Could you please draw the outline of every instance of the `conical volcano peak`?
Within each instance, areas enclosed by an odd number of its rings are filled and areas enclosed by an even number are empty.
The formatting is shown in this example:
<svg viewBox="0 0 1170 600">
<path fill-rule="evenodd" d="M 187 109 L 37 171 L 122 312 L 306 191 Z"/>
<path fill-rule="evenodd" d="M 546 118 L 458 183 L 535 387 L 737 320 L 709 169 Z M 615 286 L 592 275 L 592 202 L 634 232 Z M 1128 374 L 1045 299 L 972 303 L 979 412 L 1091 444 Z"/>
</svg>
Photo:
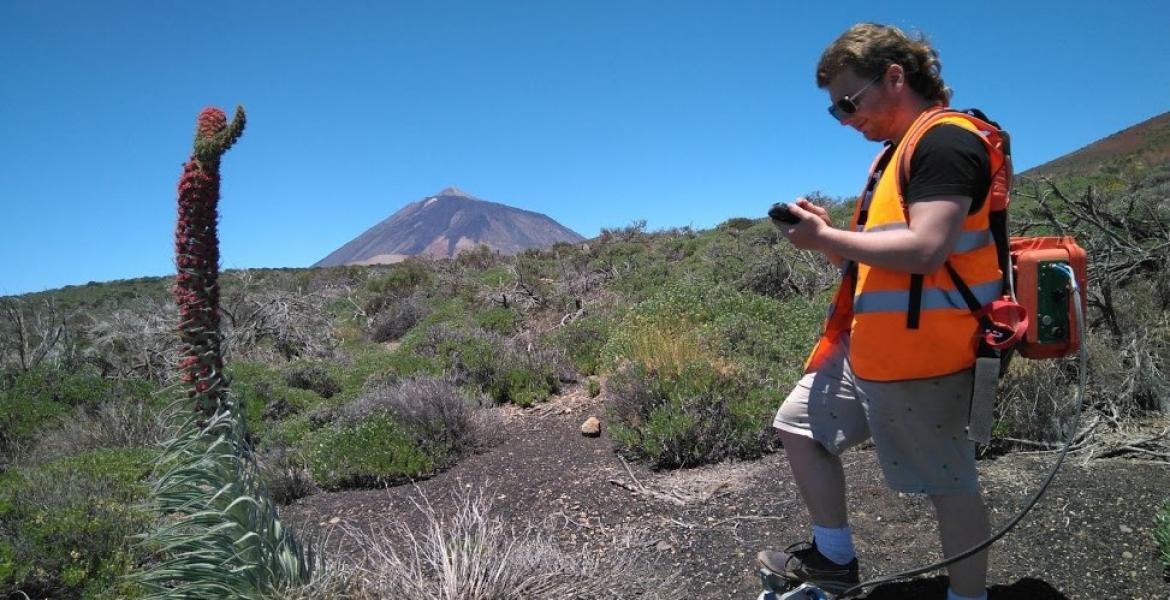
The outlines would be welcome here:
<svg viewBox="0 0 1170 600">
<path fill-rule="evenodd" d="M 348 264 L 373 264 L 398 262 L 410 256 L 452 257 L 461 252 L 473 250 L 482 245 L 505 254 L 515 254 L 530 248 L 547 248 L 558 242 L 578 243 L 585 239 L 545 215 L 477 198 L 451 186 L 421 200 L 409 204 L 318 262 L 313 266 L 336 266 Z"/>
<path fill-rule="evenodd" d="M 433 195 L 437 197 L 450 196 L 470 198 L 474 198 L 473 197 L 454 186 L 449 186 Z"/>
</svg>

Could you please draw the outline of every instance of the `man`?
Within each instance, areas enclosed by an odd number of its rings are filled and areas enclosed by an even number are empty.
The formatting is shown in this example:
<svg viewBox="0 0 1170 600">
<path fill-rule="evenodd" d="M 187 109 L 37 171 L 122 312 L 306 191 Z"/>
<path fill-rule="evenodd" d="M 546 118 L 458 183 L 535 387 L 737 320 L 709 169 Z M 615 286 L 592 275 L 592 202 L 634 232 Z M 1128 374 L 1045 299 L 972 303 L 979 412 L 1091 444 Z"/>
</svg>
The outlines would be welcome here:
<svg viewBox="0 0 1170 600">
<path fill-rule="evenodd" d="M 823 333 L 806 366 L 806 373 L 778 411 L 774 422 L 812 522 L 812 541 L 758 554 L 759 563 L 775 572 L 811 582 L 838 593 L 858 582 L 859 573 L 846 511 L 845 484 L 840 453 L 872 436 L 887 484 L 897 491 L 928 494 L 936 510 L 944 556 L 954 556 L 988 538 L 989 523 L 976 475 L 974 443 L 967 439 L 967 418 L 972 389 L 978 324 L 947 271 L 953 268 L 983 304 L 999 295 L 1001 278 L 988 222 L 988 195 L 993 173 L 1003 159 L 965 118 L 949 116 L 915 131 L 949 101 L 950 92 L 941 79 L 937 52 L 922 38 L 912 39 L 895 27 L 859 23 L 826 48 L 817 67 L 817 85 L 829 92 L 832 116 L 872 141 L 889 142 L 874 166 L 849 228 L 834 228 L 825 210 L 800 198 L 790 209 L 800 219 L 796 224 L 776 223 L 793 246 L 822 252 L 843 268 L 844 278 Z M 986 598 L 987 551 L 950 565 L 949 600 Z M 904 182 L 898 177 L 900 152 L 911 135 L 916 141 Z"/>
</svg>

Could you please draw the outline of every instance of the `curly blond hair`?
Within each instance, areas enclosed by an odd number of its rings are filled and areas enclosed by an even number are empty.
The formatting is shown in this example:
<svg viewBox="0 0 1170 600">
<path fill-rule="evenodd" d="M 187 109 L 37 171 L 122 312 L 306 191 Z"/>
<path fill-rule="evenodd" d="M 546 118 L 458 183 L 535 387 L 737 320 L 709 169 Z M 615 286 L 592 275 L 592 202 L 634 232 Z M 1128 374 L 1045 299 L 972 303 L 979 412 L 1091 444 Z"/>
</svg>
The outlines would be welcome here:
<svg viewBox="0 0 1170 600">
<path fill-rule="evenodd" d="M 834 78 L 846 69 L 851 69 L 859 76 L 869 79 L 881 76 L 891 64 L 901 65 L 911 88 L 926 99 L 948 105 L 952 90 L 945 85 L 941 76 L 941 62 L 936 51 L 921 33 L 913 39 L 897 27 L 870 23 L 860 23 L 853 26 L 825 49 L 816 68 L 816 80 L 818 87 L 823 88 Z"/>
</svg>

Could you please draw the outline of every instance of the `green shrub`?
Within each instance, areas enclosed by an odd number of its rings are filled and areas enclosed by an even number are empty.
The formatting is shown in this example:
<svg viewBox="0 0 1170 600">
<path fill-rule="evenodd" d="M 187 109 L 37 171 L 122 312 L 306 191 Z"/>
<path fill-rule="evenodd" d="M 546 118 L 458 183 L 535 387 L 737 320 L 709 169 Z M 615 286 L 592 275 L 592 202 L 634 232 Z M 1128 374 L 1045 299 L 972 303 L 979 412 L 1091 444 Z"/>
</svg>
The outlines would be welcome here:
<svg viewBox="0 0 1170 600">
<path fill-rule="evenodd" d="M 1160 559 L 1165 569 L 1170 570 L 1170 498 L 1167 498 L 1163 503 L 1154 518 L 1154 536 L 1158 544 L 1160 551 Z"/>
<path fill-rule="evenodd" d="M 578 372 L 585 375 L 594 375 L 599 373 L 602 349 L 609 338 L 613 322 L 613 318 L 603 315 L 586 315 L 571 322 L 555 331 L 546 338 L 546 343 L 551 346 L 562 349 L 567 355 Z"/>
<path fill-rule="evenodd" d="M 122 588 L 121 580 L 142 557 L 127 538 L 146 531 L 151 517 L 137 508 L 148 492 L 143 480 L 149 473 L 155 453 L 150 450 L 101 450 L 47 464 L 37 468 L 19 468 L 0 476 L 0 592 L 7 597 L 20 590 L 32 597 L 82 598 Z M 117 596 L 127 596 L 131 590 L 123 589 Z"/>
<path fill-rule="evenodd" d="M 306 459 L 315 482 L 324 489 L 335 490 L 350 487 L 371 487 L 393 484 L 433 472 L 434 464 L 414 443 L 407 431 L 389 416 L 376 416 L 353 426 L 323 428 L 309 437 Z"/>
<path fill-rule="evenodd" d="M 567 357 L 555 349 L 535 348 L 531 351 L 513 346 L 497 334 L 479 329 L 468 330 L 456 329 L 446 325 L 439 325 L 429 329 L 417 339 L 412 350 L 424 356 L 433 357 L 450 373 L 458 385 L 470 385 L 486 393 L 497 403 L 514 403 L 525 407 L 544 400 L 550 395 L 559 391 L 561 379 L 571 377 Z"/>
<path fill-rule="evenodd" d="M 749 228 L 756 224 L 756 220 L 754 219 L 739 217 L 733 217 L 716 226 L 719 229 L 728 229 L 737 231 L 741 231 Z"/>
<path fill-rule="evenodd" d="M 284 381 L 289 387 L 313 391 L 326 400 L 342 390 L 341 386 L 336 377 L 323 365 L 314 363 L 295 363 L 284 370 Z"/>
<path fill-rule="evenodd" d="M 519 314 L 515 311 L 509 308 L 499 307 L 494 307 L 475 315 L 474 322 L 477 327 L 489 331 L 502 335 L 508 335 L 516 332 L 521 319 Z"/>
<path fill-rule="evenodd" d="M 286 449 L 302 447 L 313 428 L 310 423 L 310 416 L 306 414 L 298 414 L 273 424 L 267 431 L 261 441 L 261 448 L 266 449 Z"/>
<path fill-rule="evenodd" d="M 136 379 L 117 380 L 104 378 L 96 374 L 42 367 L 15 375 L 9 385 L 4 386 L 6 395 L 11 398 L 28 398 L 59 403 L 67 406 L 93 409 L 109 400 L 152 400 L 152 394 L 156 389 L 154 385 L 146 380 Z"/>
<path fill-rule="evenodd" d="M 772 415 L 783 399 L 776 387 L 752 387 L 741 376 L 721 373 L 707 363 L 697 363 L 687 366 L 676 376 L 663 376 L 636 363 L 630 363 L 618 370 L 607 382 L 607 410 L 613 421 L 609 431 L 620 451 L 634 458 L 648 459 L 658 468 L 688 467 L 716 462 L 728 458 L 756 458 L 774 449 L 778 442 L 770 426 Z"/>
<path fill-rule="evenodd" d="M 500 288 L 511 284 L 516 281 L 516 276 L 514 272 L 502 265 L 497 265 L 480 272 L 476 278 L 479 284 L 485 287 L 492 288 Z"/>
<path fill-rule="evenodd" d="M 69 406 L 52 401 L 4 393 L 0 393 L 0 466 L 10 461 L 12 455 L 27 447 L 40 430 L 59 424 L 70 412 Z"/>
<path fill-rule="evenodd" d="M 73 414 L 63 419 L 60 427 L 41 432 L 27 460 L 41 463 L 105 448 L 137 448 L 152 447 L 166 439 L 167 425 L 163 411 L 143 401 L 110 401 L 91 412 L 75 408 Z"/>
<path fill-rule="evenodd" d="M 311 472 L 319 485 L 328 489 L 384 485 L 426 476 L 449 467 L 485 442 L 487 433 L 482 416 L 477 412 L 478 402 L 467 397 L 449 380 L 419 376 L 404 381 L 370 387 L 356 400 L 322 414 L 316 431 L 308 433 L 303 444 Z"/>
<path fill-rule="evenodd" d="M 404 297 L 409 295 L 419 287 L 429 283 L 432 277 L 430 268 L 423 261 L 409 260 L 404 262 L 396 264 L 387 275 L 373 279 L 368 283 L 367 287 L 373 294 L 395 297 Z"/>
<path fill-rule="evenodd" d="M 477 415 L 479 398 L 469 398 L 449 380 L 420 376 L 393 384 L 376 387 L 367 391 L 361 398 L 340 408 L 337 419 L 342 426 L 360 423 L 374 416 L 383 415 L 390 416 L 411 435 L 416 446 L 432 459 L 437 468 L 442 469 L 448 467 L 480 445 L 484 437 L 481 419 Z"/>
<path fill-rule="evenodd" d="M 422 337 L 426 336 L 428 331 L 437 326 L 444 325 L 456 328 L 464 327 L 470 323 L 466 302 L 462 299 L 457 297 L 447 297 L 440 300 L 434 301 L 425 317 L 420 321 L 408 332 L 399 339 L 403 348 L 412 348 L 420 343 Z"/>
<path fill-rule="evenodd" d="M 705 362 L 723 371 L 737 370 L 757 376 L 774 378 L 782 388 L 795 381 L 806 353 L 814 342 L 822 323 L 826 294 L 811 302 L 803 299 L 782 302 L 722 286 L 714 287 L 695 282 L 670 285 L 640 304 L 623 317 L 601 350 L 602 364 L 606 370 L 614 370 L 625 361 L 633 361 L 665 375 L 675 375 L 691 364 Z"/>
<path fill-rule="evenodd" d="M 440 365 L 430 357 L 422 356 L 403 349 L 391 351 L 379 345 L 367 343 L 354 347 L 349 364 L 340 367 L 339 380 L 343 389 L 330 400 L 335 404 L 339 405 L 356 399 L 371 381 L 379 382 L 400 380 L 418 374 L 437 374 L 440 370 Z"/>
<path fill-rule="evenodd" d="M 160 402 L 153 394 L 155 385 L 142 379 L 110 380 L 94 374 L 41 366 L 25 372 L 11 373 L 0 379 L 0 464 L 8 463 L 13 453 L 27 450 L 43 430 L 61 425 L 76 410 L 93 413 L 106 402 L 147 403 L 156 407 Z"/>
<path fill-rule="evenodd" d="M 241 413 L 246 420 L 248 429 L 252 434 L 264 437 L 271 421 L 276 421 L 322 404 L 321 396 L 313 392 L 289 387 L 281 373 L 263 362 L 237 361 L 227 365 L 226 370 L 231 380 L 231 392 L 233 397 L 240 405 Z"/>
<path fill-rule="evenodd" d="M 396 341 L 408 332 L 431 313 L 431 308 L 424 303 L 423 299 L 417 296 L 411 296 L 406 298 L 395 300 L 378 313 L 371 323 L 370 338 L 374 341 L 380 343 Z"/>
<path fill-rule="evenodd" d="M 594 378 L 590 378 L 587 382 L 587 395 L 591 398 L 597 397 L 601 392 L 601 385 L 598 379 Z"/>
<path fill-rule="evenodd" d="M 284 505 L 317 492 L 317 488 L 312 479 L 302 453 L 298 450 L 279 448 L 257 454 L 257 461 L 259 474 L 273 502 Z"/>
</svg>

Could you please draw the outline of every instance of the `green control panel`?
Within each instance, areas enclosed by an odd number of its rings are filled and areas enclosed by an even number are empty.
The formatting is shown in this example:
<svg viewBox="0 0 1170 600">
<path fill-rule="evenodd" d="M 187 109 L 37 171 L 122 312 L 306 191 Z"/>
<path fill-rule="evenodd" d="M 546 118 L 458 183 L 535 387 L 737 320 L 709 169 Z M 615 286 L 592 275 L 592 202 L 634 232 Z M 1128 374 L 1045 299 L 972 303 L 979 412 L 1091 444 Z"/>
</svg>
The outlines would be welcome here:
<svg viewBox="0 0 1170 600">
<path fill-rule="evenodd" d="M 1037 321 L 1037 341 L 1042 344 L 1068 342 L 1070 329 L 1069 316 L 1070 289 L 1068 272 L 1063 269 L 1069 264 L 1064 261 L 1046 261 L 1038 263 L 1037 284 L 1037 313 L 1034 317 Z"/>
</svg>

